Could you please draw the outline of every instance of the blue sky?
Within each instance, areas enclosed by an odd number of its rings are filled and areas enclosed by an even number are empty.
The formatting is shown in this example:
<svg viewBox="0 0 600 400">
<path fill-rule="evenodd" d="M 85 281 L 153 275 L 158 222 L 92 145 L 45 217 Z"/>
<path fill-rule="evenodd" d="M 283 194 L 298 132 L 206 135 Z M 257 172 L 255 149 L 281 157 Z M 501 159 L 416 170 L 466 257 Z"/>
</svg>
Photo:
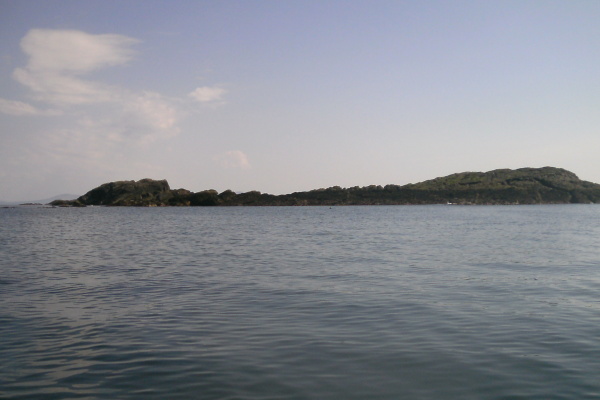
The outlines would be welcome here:
<svg viewBox="0 0 600 400">
<path fill-rule="evenodd" d="M 600 1 L 164 1 L 0 1 L 0 201 L 36 199 L 63 193 L 81 194 L 105 182 L 146 178 L 167 179 L 172 188 L 260 191 L 277 194 L 340 185 L 405 184 L 463 171 L 486 171 L 499 168 L 555 166 L 569 169 L 584 179 L 600 183 Z"/>
</svg>

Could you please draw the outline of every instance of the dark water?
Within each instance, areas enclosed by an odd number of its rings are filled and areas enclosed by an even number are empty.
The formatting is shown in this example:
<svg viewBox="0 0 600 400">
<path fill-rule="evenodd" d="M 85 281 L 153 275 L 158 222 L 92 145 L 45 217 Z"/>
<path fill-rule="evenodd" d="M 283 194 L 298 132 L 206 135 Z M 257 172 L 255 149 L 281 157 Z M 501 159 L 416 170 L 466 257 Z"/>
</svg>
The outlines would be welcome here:
<svg viewBox="0 0 600 400">
<path fill-rule="evenodd" d="M 600 399 L 600 205 L 488 207 L 434 206 L 264 208 L 93 208 L 75 209 L 21 208 L 0 210 L 0 399 L 577 399 Z"/>
</svg>

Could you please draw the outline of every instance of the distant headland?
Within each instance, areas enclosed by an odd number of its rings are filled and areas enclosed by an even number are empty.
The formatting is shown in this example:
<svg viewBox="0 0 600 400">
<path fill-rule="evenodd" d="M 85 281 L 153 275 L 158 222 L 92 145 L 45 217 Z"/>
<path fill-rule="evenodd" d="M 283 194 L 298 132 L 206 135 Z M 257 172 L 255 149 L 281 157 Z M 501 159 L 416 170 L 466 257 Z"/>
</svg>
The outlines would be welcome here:
<svg viewBox="0 0 600 400">
<path fill-rule="evenodd" d="M 600 203 L 600 184 L 580 180 L 575 174 L 563 169 L 551 167 L 542 168 L 500 169 L 487 172 L 462 172 L 414 184 L 358 187 L 342 188 L 338 186 L 282 195 L 274 195 L 253 191 L 237 194 L 230 190 L 219 193 L 214 190 L 194 192 L 184 189 L 170 189 L 168 182 L 164 180 L 143 179 L 138 181 L 121 181 L 105 183 L 74 200 L 55 200 L 49 204 L 56 206 L 200 206 L 276 206 L 393 205 L 446 204 L 473 205 L 552 204 L 587 203 Z"/>
</svg>

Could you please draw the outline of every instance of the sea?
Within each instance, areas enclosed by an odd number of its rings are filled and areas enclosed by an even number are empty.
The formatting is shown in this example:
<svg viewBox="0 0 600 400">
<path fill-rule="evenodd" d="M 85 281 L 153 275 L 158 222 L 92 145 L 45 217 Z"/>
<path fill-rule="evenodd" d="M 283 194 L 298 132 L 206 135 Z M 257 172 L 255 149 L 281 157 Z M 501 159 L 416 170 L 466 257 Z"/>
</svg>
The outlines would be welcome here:
<svg viewBox="0 0 600 400">
<path fill-rule="evenodd" d="M 600 399 L 600 205 L 457 206 L 453 205 L 402 206 L 154 208 L 100 207 L 72 208 L 21 207 L 0 209 L 0 399 L 477 399 Z"/>
</svg>

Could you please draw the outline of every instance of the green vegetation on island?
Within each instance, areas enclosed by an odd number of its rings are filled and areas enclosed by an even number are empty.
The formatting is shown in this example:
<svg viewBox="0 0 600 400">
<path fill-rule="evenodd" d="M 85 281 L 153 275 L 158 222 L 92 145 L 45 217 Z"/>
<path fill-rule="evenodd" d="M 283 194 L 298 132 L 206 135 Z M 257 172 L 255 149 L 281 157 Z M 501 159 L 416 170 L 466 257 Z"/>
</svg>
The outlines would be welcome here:
<svg viewBox="0 0 600 400">
<path fill-rule="evenodd" d="M 487 172 L 463 172 L 414 184 L 342 188 L 338 186 L 282 195 L 265 194 L 255 191 L 237 194 L 230 190 L 219 193 L 214 190 L 194 192 L 184 189 L 171 189 L 166 180 L 143 179 L 138 181 L 120 181 L 103 184 L 75 200 L 56 200 L 49 204 L 56 206 L 86 206 L 90 205 L 119 206 L 278 206 L 345 205 L 394 205 L 439 204 L 484 205 L 595 203 L 600 202 L 600 185 L 581 180 L 573 173 L 563 169 L 551 167 L 542 168 L 500 169 Z"/>
</svg>

